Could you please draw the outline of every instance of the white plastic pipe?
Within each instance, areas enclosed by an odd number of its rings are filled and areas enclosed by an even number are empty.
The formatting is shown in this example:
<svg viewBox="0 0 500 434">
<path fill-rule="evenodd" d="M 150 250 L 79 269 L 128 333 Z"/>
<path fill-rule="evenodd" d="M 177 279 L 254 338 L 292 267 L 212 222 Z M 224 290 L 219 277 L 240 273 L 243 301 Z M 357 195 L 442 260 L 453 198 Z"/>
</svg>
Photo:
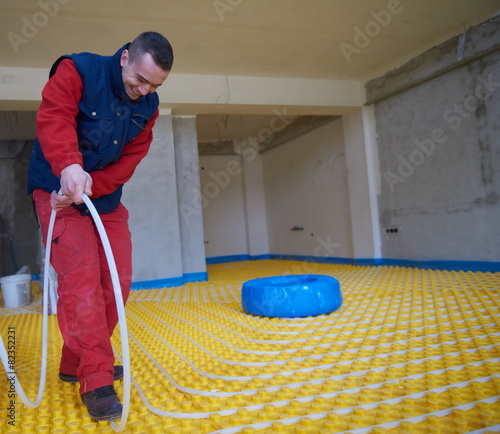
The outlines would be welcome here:
<svg viewBox="0 0 500 434">
<path fill-rule="evenodd" d="M 11 383 L 14 382 L 16 392 L 24 404 L 29 408 L 36 408 L 40 403 L 42 399 L 46 380 L 47 356 L 48 319 L 48 290 L 43 291 L 42 314 L 42 354 L 40 374 L 40 379 L 38 391 L 35 401 L 30 400 L 25 393 L 15 371 L 10 368 L 15 367 L 15 363 L 9 363 L 9 358 L 3 341 L 0 336 L 0 354 L 2 362 Z M 51 243 L 47 243 L 46 252 L 46 257 L 44 267 L 44 288 L 48 288 L 50 251 Z M 50 217 L 47 240 L 51 240 L 52 236 L 55 219 L 56 211 L 53 209 Z M 15 354 L 13 359 L 10 360 L 15 360 Z"/>
<path fill-rule="evenodd" d="M 121 432 L 124 428 L 127 421 L 130 403 L 130 363 L 128 337 L 124 305 L 119 278 L 111 247 L 105 230 L 99 215 L 93 204 L 85 193 L 82 197 L 93 218 L 99 233 L 105 252 L 112 280 L 113 287 L 118 314 L 122 347 L 123 378 L 124 384 L 124 393 L 122 407 L 122 414 L 119 426 L 112 420 L 111 425 L 116 432 Z M 42 355 L 40 380 L 37 398 L 32 403 L 26 395 L 17 377 L 17 373 L 10 368 L 15 364 L 9 362 L 9 356 L 3 341 L 0 335 L 0 356 L 8 377 L 14 382 L 16 392 L 26 406 L 30 408 L 36 408 L 40 403 L 43 395 L 46 379 L 48 322 L 48 285 L 51 248 L 51 242 L 56 215 L 56 211 L 52 210 L 49 223 L 46 246 L 44 270 L 44 283 L 42 317 Z"/>
<path fill-rule="evenodd" d="M 124 393 L 122 405 L 122 414 L 119 426 L 113 421 L 110 422 L 115 432 L 119 432 L 123 430 L 127 421 L 130 403 L 130 363 L 128 337 L 124 305 L 119 278 L 111 247 L 105 230 L 99 215 L 93 204 L 86 194 L 84 193 L 82 197 L 93 218 L 99 233 L 105 252 L 112 281 L 115 297 L 116 307 L 117 307 L 122 348 L 123 377 Z"/>
</svg>

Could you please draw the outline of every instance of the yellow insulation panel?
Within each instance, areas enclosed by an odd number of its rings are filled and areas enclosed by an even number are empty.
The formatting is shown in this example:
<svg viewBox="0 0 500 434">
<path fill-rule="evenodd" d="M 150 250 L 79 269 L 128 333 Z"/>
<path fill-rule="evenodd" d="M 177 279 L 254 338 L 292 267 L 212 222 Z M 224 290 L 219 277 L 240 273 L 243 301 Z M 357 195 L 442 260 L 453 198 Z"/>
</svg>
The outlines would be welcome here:
<svg viewBox="0 0 500 434">
<path fill-rule="evenodd" d="M 500 273 L 426 270 L 401 267 L 322 264 L 291 261 L 263 260 L 212 265 L 208 267 L 209 280 L 172 288 L 132 291 L 126 308 L 131 360 L 132 387 L 130 411 L 125 433 L 388 433 L 500 433 Z M 49 317 L 49 338 L 47 380 L 43 400 L 36 409 L 27 409 L 18 398 L 12 396 L 8 373 L 0 377 L 0 432 L 94 433 L 115 432 L 108 422 L 95 422 L 88 415 L 78 396 L 78 385 L 61 382 L 57 377 L 62 342 L 54 315 Z M 286 274 L 327 274 L 339 280 L 344 300 L 342 308 L 328 315 L 292 319 L 256 317 L 242 312 L 240 296 L 242 284 L 249 279 Z M 41 298 L 39 293 L 32 305 L 17 309 L 0 309 L 0 332 L 6 346 L 13 329 L 15 334 L 15 365 L 19 380 L 31 400 L 37 395 L 41 353 Z M 121 350 L 120 337 L 117 331 L 112 340 L 119 358 Z M 115 382 L 119 397 L 123 392 L 122 382 Z"/>
</svg>

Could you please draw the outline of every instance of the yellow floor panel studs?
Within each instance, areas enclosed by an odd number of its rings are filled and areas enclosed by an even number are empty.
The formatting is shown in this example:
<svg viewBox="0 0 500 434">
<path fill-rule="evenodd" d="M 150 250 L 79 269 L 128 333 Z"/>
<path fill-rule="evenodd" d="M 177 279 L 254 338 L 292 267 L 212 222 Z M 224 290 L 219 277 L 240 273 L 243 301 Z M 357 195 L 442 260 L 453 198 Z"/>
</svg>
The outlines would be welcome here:
<svg viewBox="0 0 500 434">
<path fill-rule="evenodd" d="M 292 261 L 262 260 L 208 266 L 209 280 L 172 288 L 132 291 L 126 308 L 131 360 L 132 385 L 130 411 L 125 433 L 305 433 L 309 434 L 352 433 L 500 433 L 500 273 L 426 270 L 402 267 L 333 265 Z M 43 400 L 36 409 L 28 409 L 11 392 L 6 372 L 0 377 L 0 432 L 19 433 L 113 433 L 109 422 L 95 422 L 89 417 L 78 396 L 78 385 L 63 383 L 57 377 L 61 342 L 55 316 L 50 316 L 47 379 Z M 240 295 L 242 284 L 249 279 L 286 274 L 327 274 L 340 280 L 344 303 L 339 310 L 329 315 L 291 319 L 255 317 L 242 312 Z M 37 394 L 41 355 L 41 298 L 39 293 L 32 304 L 18 309 L 0 309 L 0 334 L 6 343 L 8 330 L 15 330 L 15 361 L 19 380 L 31 400 Z M 121 346 L 119 334 L 115 333 L 113 344 L 119 357 Z M 116 382 L 118 395 L 123 393 L 122 383 Z"/>
</svg>

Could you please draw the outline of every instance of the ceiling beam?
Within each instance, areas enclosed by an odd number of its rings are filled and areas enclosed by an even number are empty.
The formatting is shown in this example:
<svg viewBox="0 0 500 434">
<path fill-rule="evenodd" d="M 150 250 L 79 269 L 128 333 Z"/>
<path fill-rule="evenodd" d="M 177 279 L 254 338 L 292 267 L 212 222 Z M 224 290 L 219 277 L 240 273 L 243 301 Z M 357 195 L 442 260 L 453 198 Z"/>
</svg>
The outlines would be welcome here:
<svg viewBox="0 0 500 434">
<path fill-rule="evenodd" d="M 206 113 L 207 106 L 214 113 L 230 113 L 233 107 L 260 107 L 259 111 L 263 114 L 272 114 L 274 109 L 283 111 L 285 107 L 303 107 L 305 112 L 296 114 L 307 114 L 308 108 L 314 107 L 327 112 L 317 114 L 331 114 L 332 108 L 359 107 L 364 104 L 364 91 L 362 83 L 357 81 L 337 80 L 299 79 L 181 74 L 171 74 L 165 83 L 158 90 L 161 108 L 172 109 L 172 114 L 193 114 Z M 36 110 L 40 102 L 42 89 L 48 79 L 48 70 L 40 68 L 0 67 L 0 110 Z"/>
</svg>

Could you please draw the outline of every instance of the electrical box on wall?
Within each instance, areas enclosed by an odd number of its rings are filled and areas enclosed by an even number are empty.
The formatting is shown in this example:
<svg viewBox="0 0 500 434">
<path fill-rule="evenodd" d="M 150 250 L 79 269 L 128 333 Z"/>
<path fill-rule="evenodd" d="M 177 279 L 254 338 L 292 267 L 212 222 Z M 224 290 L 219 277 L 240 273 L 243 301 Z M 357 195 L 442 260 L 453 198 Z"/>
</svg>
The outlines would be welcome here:
<svg viewBox="0 0 500 434">
<path fill-rule="evenodd" d="M 399 234 L 400 230 L 400 228 L 396 226 L 389 226 L 391 227 L 386 227 L 384 231 L 386 236 L 395 236 Z"/>
</svg>

